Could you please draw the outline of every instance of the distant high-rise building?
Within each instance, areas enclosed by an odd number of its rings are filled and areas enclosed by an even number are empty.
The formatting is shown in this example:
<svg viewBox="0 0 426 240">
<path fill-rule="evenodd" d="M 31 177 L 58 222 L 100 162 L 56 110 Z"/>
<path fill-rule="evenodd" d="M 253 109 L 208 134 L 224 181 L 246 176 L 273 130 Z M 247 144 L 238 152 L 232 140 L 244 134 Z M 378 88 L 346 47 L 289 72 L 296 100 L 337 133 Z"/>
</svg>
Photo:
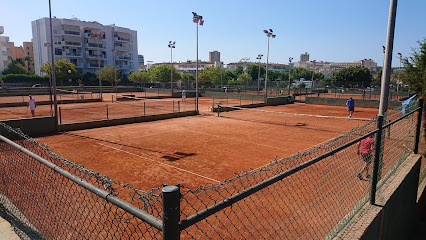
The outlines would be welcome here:
<svg viewBox="0 0 426 240">
<path fill-rule="evenodd" d="M 11 47 L 8 45 L 9 39 L 9 37 L 5 36 L 1 36 L 4 32 L 4 27 L 2 26 L 0 26 L 0 74 L 2 74 L 2 72 L 11 62 L 11 55 L 9 51 L 7 50 Z"/>
<path fill-rule="evenodd" d="M 138 64 L 140 65 L 144 65 L 144 56 L 142 55 L 138 55 Z"/>
<path fill-rule="evenodd" d="M 216 51 L 212 51 L 214 52 L 209 52 L 209 62 L 220 62 L 220 52 Z"/>
<path fill-rule="evenodd" d="M 70 19 L 66 19 L 52 18 L 53 29 L 54 51 L 55 58 L 61 58 L 71 63 L 75 64 L 77 68 L 81 69 L 83 73 L 98 73 L 98 58 L 100 63 L 101 68 L 110 64 L 121 70 L 123 74 L 128 75 L 130 71 L 138 71 L 137 44 L 137 32 L 129 29 L 113 25 L 103 25 L 95 21 L 90 22 L 82 21 L 76 18 Z M 32 22 L 32 29 L 33 39 L 35 72 L 40 75 L 40 66 L 44 63 L 49 61 L 50 47 L 50 29 L 49 18 L 42 18 Z"/>
<path fill-rule="evenodd" d="M 304 53 L 300 55 L 300 62 L 305 62 L 309 61 L 309 54 L 306 52 L 304 52 Z"/>
</svg>

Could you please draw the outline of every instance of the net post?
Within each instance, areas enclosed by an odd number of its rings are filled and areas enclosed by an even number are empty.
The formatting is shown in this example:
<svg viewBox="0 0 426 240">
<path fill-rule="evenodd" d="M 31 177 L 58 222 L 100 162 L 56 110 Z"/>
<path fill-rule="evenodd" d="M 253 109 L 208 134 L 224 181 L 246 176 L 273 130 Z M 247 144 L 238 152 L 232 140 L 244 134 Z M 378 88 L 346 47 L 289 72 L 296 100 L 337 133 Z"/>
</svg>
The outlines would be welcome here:
<svg viewBox="0 0 426 240">
<path fill-rule="evenodd" d="M 144 116 L 146 116 L 146 102 L 144 100 Z"/>
<path fill-rule="evenodd" d="M 421 123 L 423 108 L 423 99 L 419 99 L 419 103 L 418 103 L 420 108 L 418 112 L 417 121 L 416 132 L 415 139 L 415 143 L 413 152 L 416 154 L 418 153 L 419 143 L 420 137 Z"/>
<path fill-rule="evenodd" d="M 108 107 L 108 103 L 106 106 L 106 112 L 107 120 L 109 120 L 109 114 Z"/>
<path fill-rule="evenodd" d="M 179 240 L 180 238 L 179 222 L 180 218 L 180 192 L 179 187 L 175 186 L 165 186 L 162 190 L 162 195 L 163 201 L 162 206 L 163 211 L 162 213 L 163 225 L 162 238 L 168 240 Z"/>
<path fill-rule="evenodd" d="M 377 118 L 377 128 L 378 130 L 376 134 L 375 150 L 373 166 L 372 180 L 371 183 L 370 200 L 370 204 L 375 205 L 378 175 L 379 162 L 381 153 L 381 144 L 383 120 L 383 115 L 378 115 Z"/>
<path fill-rule="evenodd" d="M 180 112 L 180 101 L 178 101 L 178 112 Z"/>
<path fill-rule="evenodd" d="M 60 124 L 62 124 L 62 120 L 61 107 L 59 107 L 59 114 Z"/>
<path fill-rule="evenodd" d="M 239 96 L 240 98 L 240 108 L 242 106 L 241 103 L 241 95 Z"/>
<path fill-rule="evenodd" d="M 217 107 L 217 112 L 219 118 L 220 116 L 220 105 L 218 102 Z"/>
</svg>

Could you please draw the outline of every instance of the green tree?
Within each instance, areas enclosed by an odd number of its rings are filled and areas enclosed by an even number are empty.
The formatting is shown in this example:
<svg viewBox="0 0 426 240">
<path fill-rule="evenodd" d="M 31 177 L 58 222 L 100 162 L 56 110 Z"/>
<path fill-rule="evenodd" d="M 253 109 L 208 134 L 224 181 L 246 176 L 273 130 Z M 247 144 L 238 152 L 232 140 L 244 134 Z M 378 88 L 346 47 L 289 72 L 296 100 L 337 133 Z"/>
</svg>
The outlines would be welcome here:
<svg viewBox="0 0 426 240">
<path fill-rule="evenodd" d="M 28 73 L 30 73 L 29 67 L 33 60 L 32 59 L 30 56 L 26 55 L 23 59 L 23 61 L 25 61 L 27 63 L 26 66 Z"/>
<path fill-rule="evenodd" d="M 13 63 L 9 64 L 5 70 L 3 70 L 3 75 L 12 74 L 26 74 L 28 73 L 25 67 L 22 65 L 16 62 L 11 62 Z"/>
<path fill-rule="evenodd" d="M 404 58 L 402 60 L 404 67 L 404 69 L 401 74 L 401 79 L 404 84 L 408 84 L 409 89 L 416 92 L 420 96 L 424 98 L 426 95 L 426 37 L 422 40 L 416 42 L 420 45 L 418 49 L 414 48 L 411 50 L 413 51 L 412 56 Z"/>
<path fill-rule="evenodd" d="M 381 85 L 382 69 L 380 69 L 373 79 L 371 83 L 371 85 L 376 86 L 381 86 Z"/>
<path fill-rule="evenodd" d="M 69 79 L 75 80 L 79 78 L 80 78 L 80 71 L 76 69 L 75 65 L 72 63 L 70 63 L 63 59 L 56 59 L 55 62 L 55 74 L 57 85 L 59 80 L 61 84 L 61 86 L 63 85 L 63 81 L 65 81 Z M 50 62 L 46 62 L 40 67 L 40 71 L 49 75 L 51 71 L 51 66 Z"/>
<path fill-rule="evenodd" d="M 131 72 L 131 74 L 129 76 L 129 80 L 133 82 L 139 83 L 142 87 L 142 84 L 147 83 L 151 81 L 150 72 L 144 71 L 137 71 L 135 72 Z"/>
<path fill-rule="evenodd" d="M 181 79 L 181 75 L 177 70 L 176 68 L 170 68 L 172 67 L 171 66 L 167 64 L 163 64 L 153 67 L 152 66 L 149 70 L 152 81 L 156 82 L 169 83 L 171 79 L 171 69 L 173 70 L 173 80 L 179 80 Z"/>
<path fill-rule="evenodd" d="M 270 81 L 274 81 L 279 79 L 279 77 L 280 79 L 282 75 L 280 71 L 274 70 L 268 70 L 268 80 Z"/>
<path fill-rule="evenodd" d="M 353 85 L 366 86 L 370 86 L 370 85 L 372 81 L 372 75 L 371 71 L 367 68 L 359 66 L 355 66 L 357 67 L 351 67 L 343 69 L 335 74 L 334 75 L 332 79 L 332 82 L 334 86 L 340 86 L 349 87 Z"/>
<path fill-rule="evenodd" d="M 208 67 L 200 71 L 199 78 L 200 82 L 203 83 L 209 83 L 217 85 L 220 85 L 222 80 L 222 83 L 224 82 L 223 80 L 226 76 L 225 75 L 225 71 L 223 68 L 217 67 Z"/>
<path fill-rule="evenodd" d="M 190 86 L 190 82 L 194 82 L 195 80 L 195 76 L 192 74 L 186 73 L 188 74 L 182 74 L 181 80 L 185 83 L 186 88 L 189 89 L 191 85 Z"/>
<path fill-rule="evenodd" d="M 246 85 L 253 80 L 251 76 L 249 74 L 245 73 L 242 73 L 238 75 L 237 82 L 242 85 L 246 84 Z"/>
<path fill-rule="evenodd" d="M 119 82 L 119 80 L 120 70 L 116 69 L 113 65 L 108 65 L 101 69 L 100 76 L 101 74 L 101 80 L 109 82 L 114 86 L 115 81 Z"/>
<path fill-rule="evenodd" d="M 242 73 L 243 73 L 244 69 L 242 66 L 237 66 L 235 71 L 234 72 L 235 75 L 237 76 Z"/>
<path fill-rule="evenodd" d="M 256 65 L 252 64 L 247 67 L 246 72 L 250 75 L 252 79 L 257 80 L 259 75 L 259 65 Z M 263 78 L 264 78 L 265 72 L 266 72 L 266 68 L 262 66 L 260 66 L 260 77 Z"/>
</svg>

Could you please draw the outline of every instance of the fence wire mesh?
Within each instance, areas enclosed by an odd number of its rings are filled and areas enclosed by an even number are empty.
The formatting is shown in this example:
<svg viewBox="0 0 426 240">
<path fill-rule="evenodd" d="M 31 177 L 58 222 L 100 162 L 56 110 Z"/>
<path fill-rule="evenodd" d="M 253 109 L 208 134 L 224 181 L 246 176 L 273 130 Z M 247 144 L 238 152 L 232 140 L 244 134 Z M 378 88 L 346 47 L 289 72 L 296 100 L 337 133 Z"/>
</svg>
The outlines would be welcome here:
<svg viewBox="0 0 426 240">
<path fill-rule="evenodd" d="M 354 144 L 349 147 L 279 181 L 195 223 L 191 223 L 181 234 L 182 239 L 333 239 L 346 225 L 369 199 L 370 183 L 370 178 L 357 176 L 366 165 L 361 156 L 357 154 L 358 144 Z M 364 125 L 356 128 L 345 134 L 324 144 L 315 147 L 306 152 L 296 154 L 291 157 L 273 161 L 268 165 L 259 169 L 242 172 L 218 185 L 208 185 L 195 189 L 188 189 L 181 185 L 181 222 L 206 210 L 210 212 L 215 205 L 233 196 L 247 190 L 251 187 L 340 146 L 373 131 L 376 127 L 376 121 L 370 121 Z M 391 137 L 385 139 L 382 156 L 383 162 L 382 169 L 383 175 L 390 176 L 413 149 L 417 112 L 393 124 L 382 134 Z M 387 119 L 393 121 L 401 117 L 401 109 L 395 109 L 388 112 Z M 372 167 L 370 163 L 367 175 L 372 175 Z M 387 178 L 382 180 L 379 184 L 383 184 Z M 372 135 L 373 141 L 376 135 Z"/>
<path fill-rule="evenodd" d="M 161 232 L 138 218 L 118 207 L 56 172 L 40 162 L 5 142 L 0 141 L 0 194 L 0 201 L 5 202 L 5 197 L 17 208 L 10 208 L 17 215 L 22 214 L 44 238 L 49 239 L 161 239 Z M 0 134 L 38 155 L 114 196 L 118 196 L 157 218 L 161 219 L 161 198 L 159 189 L 154 189 L 150 192 L 142 192 L 127 185 L 124 185 L 58 156 L 45 145 L 41 145 L 18 130 L 11 128 L 0 122 Z"/>
<path fill-rule="evenodd" d="M 221 210 L 212 213 L 200 220 L 181 228 L 180 239 L 333 239 L 346 225 L 369 199 L 370 180 L 357 178 L 358 173 L 367 165 L 357 153 L 358 143 L 347 147 L 248 196 Z M 0 142 L 0 202 L 7 198 L 16 209 L 16 214 L 23 214 L 37 231 L 47 239 L 162 239 L 162 232 L 143 221 L 66 178 L 5 142 Z M 210 184 L 194 189 L 180 185 L 180 221 L 184 222 L 206 210 L 211 211 L 214 206 L 284 172 L 289 171 L 312 159 L 368 134 L 376 129 L 376 122 L 372 120 L 363 125 L 355 128 L 347 133 L 302 153 L 298 153 L 288 158 L 276 159 L 264 167 L 234 174 L 233 178 L 224 181 L 219 184 Z M 143 192 L 126 184 L 122 184 L 58 156 L 45 145 L 41 145 L 21 132 L 0 123 L 0 134 L 40 156 L 101 189 L 130 203 L 158 219 L 162 219 L 162 200 L 160 187 L 148 192 Z M 406 158 L 414 146 L 417 111 L 384 129 L 382 137 L 384 143 L 381 154 L 380 177 L 379 186 L 385 181 Z M 395 120 L 401 117 L 401 109 L 388 111 L 386 122 Z"/>
</svg>

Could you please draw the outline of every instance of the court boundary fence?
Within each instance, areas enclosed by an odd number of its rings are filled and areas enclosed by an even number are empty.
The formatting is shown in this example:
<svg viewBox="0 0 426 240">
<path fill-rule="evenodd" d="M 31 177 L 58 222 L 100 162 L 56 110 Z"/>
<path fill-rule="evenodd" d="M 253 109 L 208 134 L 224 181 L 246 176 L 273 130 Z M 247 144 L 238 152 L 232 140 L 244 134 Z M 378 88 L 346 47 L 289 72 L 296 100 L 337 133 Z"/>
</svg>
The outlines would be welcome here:
<svg viewBox="0 0 426 240">
<path fill-rule="evenodd" d="M 244 232 L 244 226 L 231 233 L 213 228 L 222 219 L 230 225 L 234 218 L 235 205 L 253 202 L 251 211 L 255 211 L 257 207 L 265 207 L 258 198 L 252 197 L 257 193 L 292 176 L 297 176 L 301 171 L 321 162 L 326 158 L 333 157 L 368 137 L 375 137 L 374 166 L 369 195 L 363 197 L 364 204 L 368 198 L 373 205 L 377 188 L 381 186 L 380 179 L 386 179 L 381 170 L 384 165 L 385 139 L 397 138 L 400 130 L 408 139 L 397 139 L 410 145 L 396 157 L 389 174 L 406 159 L 407 151 L 417 153 L 419 141 L 422 112 L 422 107 L 419 107 L 402 116 L 400 109 L 388 112 L 386 116 L 378 116 L 376 127 L 370 122 L 347 133 L 302 153 L 297 153 L 289 158 L 274 160 L 269 164 L 259 169 L 243 172 L 217 185 L 208 184 L 196 189 L 188 189 L 181 185 L 175 186 L 163 185 L 148 192 L 144 192 L 128 185 L 119 183 L 59 156 L 45 145 L 41 145 L 27 135 L 0 122 L 0 191 L 0 196 L 5 195 L 45 238 L 77 237 L 98 239 L 133 238 L 174 239 L 193 239 L 217 237 L 226 238 L 243 238 L 252 236 Z M 346 225 L 342 220 L 321 236 L 315 235 L 310 237 L 332 238 Z M 398 130 L 396 126 L 400 121 L 413 122 L 417 114 L 417 118 L 408 131 L 404 128 Z M 56 213 L 53 217 L 48 210 L 52 203 L 59 212 L 63 208 L 65 212 Z M 26 176 L 24 172 L 12 172 L 18 170 L 26 170 L 19 165 L 32 166 Z M 358 206 L 343 218 L 349 220 L 356 214 Z M 258 219 L 244 219 L 244 213 L 240 224 L 245 223 L 249 225 Z M 267 238 L 284 230 L 279 228 L 261 238 Z M 26 196 L 35 201 L 24 203 L 19 199 Z M 67 208 L 67 204 L 76 204 L 83 209 Z M 72 210 L 73 216 L 64 216 L 67 212 Z M 415 126 L 415 137 L 409 134 Z M 39 187 L 33 180 L 41 185 L 41 189 L 31 189 Z M 212 216 L 216 216 L 212 222 L 207 219 Z M 290 238 L 301 237 L 291 233 Z M 39 210 L 38 203 L 46 207 Z M 205 199 L 209 202 L 215 204 L 204 204 Z M 223 219 L 217 216 L 221 211 Z M 261 214 L 273 214 L 267 211 Z M 423 106 L 422 98 L 419 106 Z M 48 184 L 53 181 L 56 185 Z M 30 207 L 37 204 L 37 208 Z"/>
</svg>

